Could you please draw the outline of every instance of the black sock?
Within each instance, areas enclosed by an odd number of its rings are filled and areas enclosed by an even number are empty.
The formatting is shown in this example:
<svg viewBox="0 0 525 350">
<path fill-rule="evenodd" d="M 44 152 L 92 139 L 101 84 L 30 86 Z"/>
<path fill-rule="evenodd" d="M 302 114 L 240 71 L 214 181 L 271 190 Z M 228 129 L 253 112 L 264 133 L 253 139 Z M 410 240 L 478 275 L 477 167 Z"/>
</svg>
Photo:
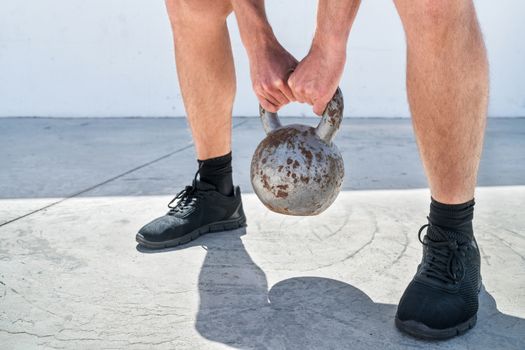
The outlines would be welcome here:
<svg viewBox="0 0 525 350">
<path fill-rule="evenodd" d="M 475 203 L 474 199 L 461 204 L 453 204 L 453 205 L 441 203 L 432 198 L 430 208 L 429 220 L 431 224 L 455 233 L 468 235 L 469 237 L 473 235 L 473 231 L 472 224 L 474 208 Z"/>
<path fill-rule="evenodd" d="M 210 184 L 214 185 L 221 194 L 228 196 L 233 193 L 232 168 L 232 159 L 231 152 L 226 155 L 205 160 L 198 160 L 200 168 L 199 174 L 201 180 Z"/>
</svg>

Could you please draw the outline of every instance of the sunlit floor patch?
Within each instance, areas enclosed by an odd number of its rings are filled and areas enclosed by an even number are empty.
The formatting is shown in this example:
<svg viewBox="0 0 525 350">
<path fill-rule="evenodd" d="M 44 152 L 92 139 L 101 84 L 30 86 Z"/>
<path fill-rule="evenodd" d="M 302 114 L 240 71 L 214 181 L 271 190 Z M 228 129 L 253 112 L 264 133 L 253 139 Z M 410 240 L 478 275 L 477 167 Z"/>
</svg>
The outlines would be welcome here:
<svg viewBox="0 0 525 350">
<path fill-rule="evenodd" d="M 184 247 L 157 252 L 139 250 L 134 240 L 135 233 L 145 222 L 165 212 L 170 196 L 154 196 L 73 198 L 0 228 L 0 343 L 3 348 L 109 348 L 210 349 L 326 349 L 333 348 L 372 349 L 417 347 L 423 344 L 397 333 L 393 325 L 396 303 L 417 267 L 422 252 L 416 231 L 426 222 L 429 200 L 428 190 L 343 191 L 329 210 L 317 217 L 292 217 L 268 212 L 252 193 L 243 196 L 249 226 L 245 229 L 206 235 Z M 444 343 L 425 343 L 425 348 L 436 349 L 499 348 L 518 349 L 523 346 L 525 330 L 525 220 L 522 214 L 525 204 L 525 186 L 479 188 L 476 196 L 475 230 L 482 253 L 483 290 L 478 325 L 466 335 Z M 28 210 L 43 203 L 29 199 L 0 200 L 2 212 Z"/>
</svg>

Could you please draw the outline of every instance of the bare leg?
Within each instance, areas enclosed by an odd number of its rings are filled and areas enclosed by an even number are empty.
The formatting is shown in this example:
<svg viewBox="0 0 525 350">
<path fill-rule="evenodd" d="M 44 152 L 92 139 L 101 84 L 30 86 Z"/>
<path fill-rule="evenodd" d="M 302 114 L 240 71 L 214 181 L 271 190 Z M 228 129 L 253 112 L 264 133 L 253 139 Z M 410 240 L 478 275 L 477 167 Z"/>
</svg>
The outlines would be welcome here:
<svg viewBox="0 0 525 350">
<path fill-rule="evenodd" d="M 463 203 L 473 198 L 482 146 L 486 119 L 488 92 L 488 64 L 484 45 L 472 0 L 444 0 L 440 1 L 424 0 L 395 0 L 396 6 L 401 17 L 407 38 L 408 57 L 407 76 L 407 88 L 413 123 L 420 152 L 432 195 L 439 202 L 449 204 Z"/>
<path fill-rule="evenodd" d="M 203 160 L 220 156 L 229 153 L 231 149 L 231 123 L 232 109 L 236 86 L 234 65 L 226 18 L 232 11 L 230 0 L 166 0 L 167 7 L 173 31 L 175 47 L 175 53 L 178 76 L 187 115 L 196 149 L 198 159 Z"/>
<path fill-rule="evenodd" d="M 226 20 L 234 6 L 242 38 L 249 56 L 254 87 L 258 87 L 261 103 L 268 103 L 277 109 L 288 102 L 291 94 L 285 83 L 291 68 L 295 67 L 296 61 L 277 41 L 267 20 L 264 10 L 264 0 L 166 0 L 174 37 L 176 63 L 183 99 L 199 161 L 199 170 L 191 186 L 187 186 L 169 203 L 170 211 L 143 226 L 136 235 L 137 242 L 142 246 L 152 249 L 159 249 L 184 244 L 205 233 L 242 228 L 247 222 L 243 212 L 240 189 L 233 186 L 232 176 L 231 139 L 232 109 L 236 86 L 233 58 Z"/>
</svg>

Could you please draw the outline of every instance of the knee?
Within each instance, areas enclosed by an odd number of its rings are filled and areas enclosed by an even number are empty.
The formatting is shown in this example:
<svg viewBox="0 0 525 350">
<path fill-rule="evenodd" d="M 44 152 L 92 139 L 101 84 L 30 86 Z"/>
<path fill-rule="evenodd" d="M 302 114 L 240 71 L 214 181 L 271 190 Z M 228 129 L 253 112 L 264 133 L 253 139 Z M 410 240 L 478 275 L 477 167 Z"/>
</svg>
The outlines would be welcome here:
<svg viewBox="0 0 525 350">
<path fill-rule="evenodd" d="M 461 7 L 467 2 L 460 0 L 442 0 L 438 1 L 434 0 L 419 0 L 414 2 L 415 12 L 422 21 L 428 24 L 432 24 L 436 25 L 447 22 L 455 18 L 460 13 Z"/>
<path fill-rule="evenodd" d="M 403 21 L 408 35 L 412 34 L 422 36 L 442 36 L 448 30 L 454 30 L 461 26 L 465 26 L 470 19 L 469 15 L 474 14 L 472 0 L 419 0 L 410 2 L 409 8 L 404 15 Z"/>
<path fill-rule="evenodd" d="M 175 26 L 179 24 L 184 25 L 194 23 L 212 23 L 217 21 L 224 22 L 232 10 L 231 0 L 165 0 L 167 9 L 172 25 Z"/>
</svg>

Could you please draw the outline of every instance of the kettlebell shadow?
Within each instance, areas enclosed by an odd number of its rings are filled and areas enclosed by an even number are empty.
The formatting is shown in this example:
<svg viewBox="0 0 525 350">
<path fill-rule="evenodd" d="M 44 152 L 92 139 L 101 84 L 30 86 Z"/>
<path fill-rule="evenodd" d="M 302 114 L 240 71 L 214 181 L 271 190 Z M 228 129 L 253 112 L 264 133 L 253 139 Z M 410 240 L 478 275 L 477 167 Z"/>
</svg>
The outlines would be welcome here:
<svg viewBox="0 0 525 350">
<path fill-rule="evenodd" d="M 376 303 L 365 293 L 352 285 L 328 278 L 314 277 L 297 277 L 280 281 L 269 289 L 265 273 L 253 261 L 244 246 L 241 237 L 246 233 L 245 229 L 203 236 L 198 242 L 207 248 L 207 254 L 203 263 L 198 282 L 200 301 L 195 328 L 206 339 L 240 349 L 340 349 L 344 348 L 361 349 L 383 348 L 388 349 L 419 347 L 424 343 L 430 348 L 464 348 L 468 347 L 518 349 L 523 343 L 525 331 L 525 320 L 500 313 L 492 296 L 483 290 L 480 296 L 480 308 L 478 325 L 465 335 L 445 342 L 423 342 L 401 334 L 395 329 L 393 321 L 397 305 Z"/>
</svg>

